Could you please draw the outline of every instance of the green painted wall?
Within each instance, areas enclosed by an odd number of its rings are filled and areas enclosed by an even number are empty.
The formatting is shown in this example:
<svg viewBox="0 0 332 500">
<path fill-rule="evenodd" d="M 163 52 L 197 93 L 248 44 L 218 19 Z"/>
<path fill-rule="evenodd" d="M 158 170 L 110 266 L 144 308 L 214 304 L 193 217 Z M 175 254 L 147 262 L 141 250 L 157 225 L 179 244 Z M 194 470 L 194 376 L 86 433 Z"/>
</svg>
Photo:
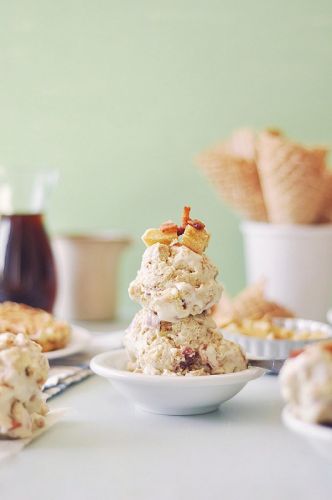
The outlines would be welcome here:
<svg viewBox="0 0 332 500">
<path fill-rule="evenodd" d="M 151 0 L 38 0 L 0 0 L 0 163 L 7 165 L 50 165 L 60 169 L 61 179 L 48 217 L 51 231 L 81 229 L 123 228 L 138 240 L 124 260 L 121 278 L 121 308 L 129 307 L 125 287 L 136 271 L 143 248 L 137 238 L 146 227 L 156 225 L 168 218 L 177 219 L 184 203 L 192 204 L 195 216 L 202 217 L 213 234 L 209 252 L 221 269 L 221 277 L 232 293 L 244 284 L 241 242 L 237 219 L 223 204 L 193 164 L 193 157 L 202 149 L 242 125 L 262 126 L 275 125 L 282 127 L 294 138 L 311 142 L 332 142 L 332 3 L 328 0 L 249 0 L 245 1 Z"/>
</svg>

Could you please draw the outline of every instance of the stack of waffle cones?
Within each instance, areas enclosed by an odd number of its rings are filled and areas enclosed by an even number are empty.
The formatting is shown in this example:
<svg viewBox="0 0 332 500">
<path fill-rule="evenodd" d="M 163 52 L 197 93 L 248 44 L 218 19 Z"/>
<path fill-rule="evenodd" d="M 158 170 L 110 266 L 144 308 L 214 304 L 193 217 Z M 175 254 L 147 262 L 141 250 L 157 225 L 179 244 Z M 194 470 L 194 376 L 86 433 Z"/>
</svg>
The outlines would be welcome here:
<svg viewBox="0 0 332 500">
<path fill-rule="evenodd" d="M 281 224 L 307 224 L 332 221 L 332 175 L 327 168 L 326 163 L 327 149 L 320 147 L 310 148 L 294 143 L 277 131 L 267 130 L 257 134 L 248 129 L 243 129 L 234 133 L 230 140 L 201 154 L 198 160 L 199 165 L 215 186 L 222 198 L 248 220 L 265 221 Z"/>
<path fill-rule="evenodd" d="M 250 131 L 242 130 L 233 135 L 231 140 L 201 154 L 198 160 L 199 164 L 207 176 L 212 182 L 223 199 L 244 217 L 251 220 L 264 221 L 268 220 L 255 159 L 255 155 L 254 142 L 250 150 Z"/>
<path fill-rule="evenodd" d="M 215 320 L 218 326 L 223 326 L 233 321 L 240 321 L 247 318 L 254 319 L 280 317 L 291 317 L 295 316 L 292 312 L 283 306 L 269 300 L 265 296 L 265 281 L 261 280 L 245 289 L 232 299 L 224 293 L 219 303 L 215 305 L 212 312 Z"/>
</svg>

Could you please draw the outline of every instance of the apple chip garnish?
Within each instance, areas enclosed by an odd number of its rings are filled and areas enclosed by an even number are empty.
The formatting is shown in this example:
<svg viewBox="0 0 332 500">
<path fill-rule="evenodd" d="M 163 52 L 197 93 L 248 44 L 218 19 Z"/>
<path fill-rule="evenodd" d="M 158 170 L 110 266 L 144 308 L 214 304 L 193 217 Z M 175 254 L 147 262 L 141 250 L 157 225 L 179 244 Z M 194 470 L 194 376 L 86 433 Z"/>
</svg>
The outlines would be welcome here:
<svg viewBox="0 0 332 500">
<path fill-rule="evenodd" d="M 209 240 L 210 236 L 205 229 L 198 229 L 193 226 L 188 224 L 186 227 L 182 237 L 182 244 L 186 246 L 196 253 L 201 254 L 204 252 L 208 245 Z"/>
<path fill-rule="evenodd" d="M 190 219 L 190 207 L 185 206 L 183 210 L 182 221 L 181 227 L 171 221 L 167 221 L 158 228 L 153 228 L 147 229 L 142 237 L 142 239 L 146 246 L 150 246 L 156 243 L 169 245 L 174 244 L 182 244 L 196 253 L 201 254 L 204 252 L 208 244 L 210 236 L 205 229 L 205 225 L 199 219 Z M 177 239 L 182 236 L 181 242 Z"/>
<path fill-rule="evenodd" d="M 168 232 L 164 232 L 160 229 L 155 228 L 151 228 L 146 230 L 142 237 L 142 239 L 146 246 L 150 246 L 156 243 L 164 244 L 169 245 L 175 240 L 177 240 L 177 231 Z"/>
</svg>

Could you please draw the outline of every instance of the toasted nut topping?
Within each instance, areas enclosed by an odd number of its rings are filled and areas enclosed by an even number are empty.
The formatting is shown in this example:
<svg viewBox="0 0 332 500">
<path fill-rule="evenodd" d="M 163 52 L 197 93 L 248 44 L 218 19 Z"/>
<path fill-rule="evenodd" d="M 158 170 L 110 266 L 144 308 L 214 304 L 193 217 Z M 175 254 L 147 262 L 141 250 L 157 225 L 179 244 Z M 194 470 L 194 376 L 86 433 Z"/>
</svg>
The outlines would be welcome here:
<svg viewBox="0 0 332 500">
<path fill-rule="evenodd" d="M 185 206 L 183 210 L 182 219 L 182 226 L 184 229 L 190 219 L 190 215 L 191 207 L 187 206 Z"/>
<path fill-rule="evenodd" d="M 177 233 L 178 226 L 174 223 L 171 221 L 169 221 L 164 223 L 160 226 L 160 230 L 164 233 Z"/>
<path fill-rule="evenodd" d="M 201 221 L 197 219 L 193 219 L 188 221 L 188 224 L 195 228 L 199 230 L 203 230 L 205 228 L 205 224 L 201 222 Z"/>
</svg>

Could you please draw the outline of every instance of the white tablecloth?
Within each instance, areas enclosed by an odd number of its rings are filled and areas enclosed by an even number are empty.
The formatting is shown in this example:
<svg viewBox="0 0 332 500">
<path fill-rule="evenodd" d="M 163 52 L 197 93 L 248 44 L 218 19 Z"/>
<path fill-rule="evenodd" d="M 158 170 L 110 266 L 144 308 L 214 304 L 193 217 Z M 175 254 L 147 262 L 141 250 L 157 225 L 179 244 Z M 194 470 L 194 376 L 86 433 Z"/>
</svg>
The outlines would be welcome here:
<svg viewBox="0 0 332 500">
<path fill-rule="evenodd" d="M 213 413 L 194 417 L 174 417 L 153 415 L 136 410 L 104 380 L 94 377 L 70 389 L 50 403 L 52 408 L 69 406 L 72 410 L 62 421 L 12 459 L 0 466 L 0 500 L 120 500 L 124 499 L 147 500 L 245 499 L 262 500 L 326 500 L 332 498 L 332 465 L 314 452 L 307 442 L 285 429 L 280 420 L 281 404 L 277 378 L 270 375 L 248 384 L 240 394 Z"/>
</svg>

